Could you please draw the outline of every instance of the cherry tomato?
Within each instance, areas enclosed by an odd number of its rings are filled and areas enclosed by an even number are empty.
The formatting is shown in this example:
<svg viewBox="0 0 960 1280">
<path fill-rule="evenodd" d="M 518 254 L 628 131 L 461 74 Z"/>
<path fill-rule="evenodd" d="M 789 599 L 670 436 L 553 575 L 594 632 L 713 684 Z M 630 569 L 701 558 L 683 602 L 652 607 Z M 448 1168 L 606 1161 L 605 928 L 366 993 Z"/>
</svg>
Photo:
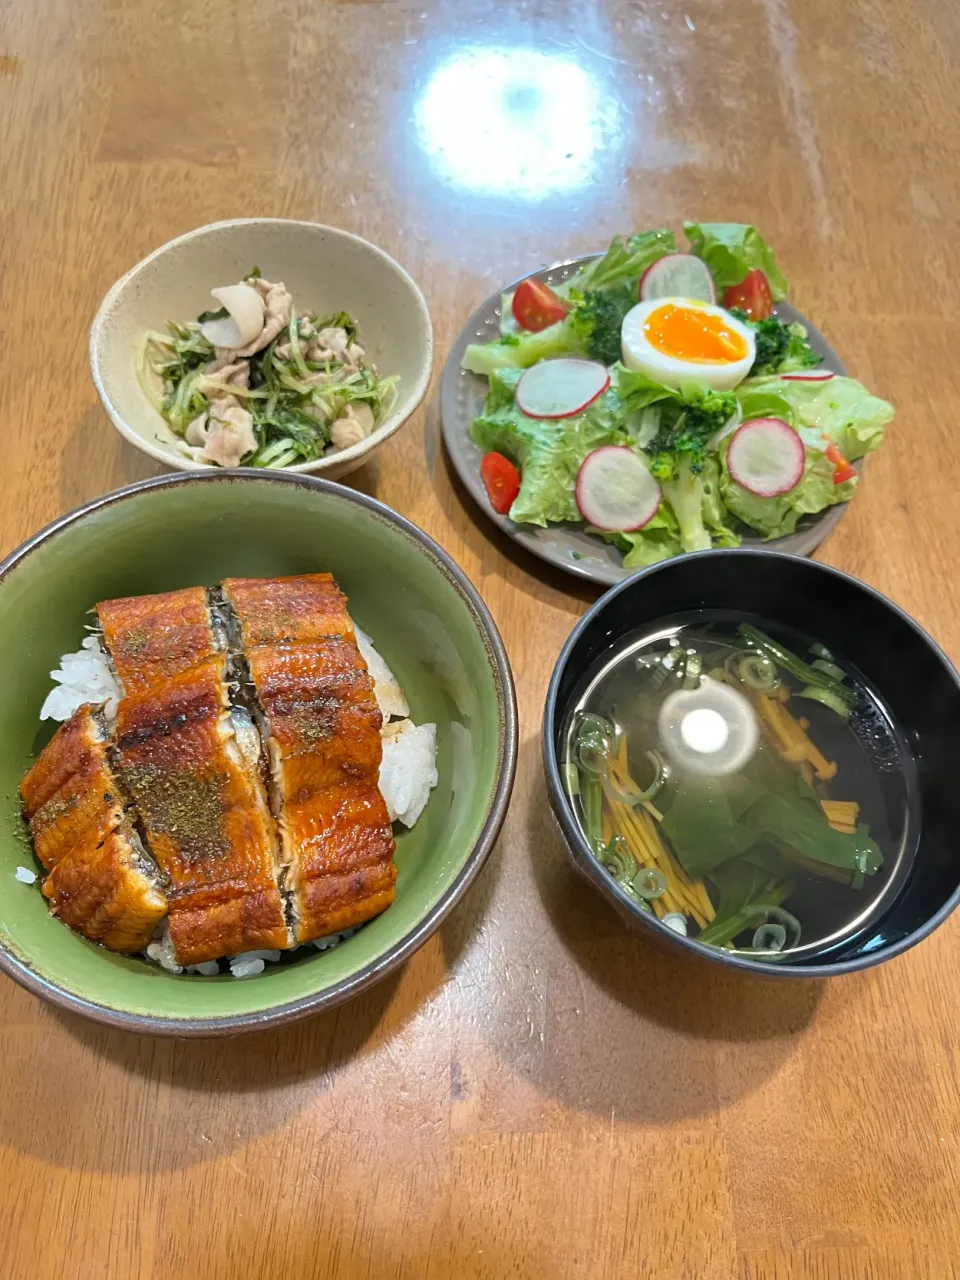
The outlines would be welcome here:
<svg viewBox="0 0 960 1280">
<path fill-rule="evenodd" d="M 852 465 L 846 458 L 835 443 L 831 442 L 825 450 L 825 454 L 835 468 L 833 481 L 834 485 L 841 484 L 855 477 L 857 473 Z"/>
<path fill-rule="evenodd" d="M 743 281 L 736 285 L 728 286 L 723 297 L 723 306 L 727 309 L 737 308 L 743 311 L 754 321 L 768 319 L 773 313 L 773 299 L 769 284 L 763 271 L 757 268 L 749 271 Z"/>
<path fill-rule="evenodd" d="M 512 305 L 513 315 L 520 326 L 528 331 L 539 332 L 564 318 L 568 310 L 567 304 L 547 285 L 535 280 L 529 279 L 522 282 L 515 292 Z"/>
<path fill-rule="evenodd" d="M 495 511 L 500 514 L 508 513 L 519 492 L 520 486 L 520 475 L 516 467 L 504 456 L 496 452 L 486 454 L 481 463 L 481 476 L 492 505 Z"/>
</svg>

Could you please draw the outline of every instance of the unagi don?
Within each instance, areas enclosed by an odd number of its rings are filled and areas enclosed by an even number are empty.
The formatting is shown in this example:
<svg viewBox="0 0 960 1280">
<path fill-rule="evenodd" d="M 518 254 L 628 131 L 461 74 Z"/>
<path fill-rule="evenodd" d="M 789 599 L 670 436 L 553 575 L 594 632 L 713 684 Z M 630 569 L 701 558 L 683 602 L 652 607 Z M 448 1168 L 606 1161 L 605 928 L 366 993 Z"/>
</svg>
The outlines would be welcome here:
<svg viewBox="0 0 960 1280">
<path fill-rule="evenodd" d="M 204 588 L 193 588 L 162 595 L 110 601 L 97 605 L 105 640 L 126 693 L 117 709 L 116 744 L 119 772 L 140 814 L 152 853 L 168 880 L 169 930 L 177 962 L 185 966 L 256 948 L 283 949 L 291 945 L 277 879 L 276 833 L 259 767 L 259 740 L 250 748 L 242 717 L 232 713 L 227 682 L 228 659 L 221 630 L 215 627 Z"/>
<path fill-rule="evenodd" d="M 93 707 L 83 706 L 63 724 L 21 783 L 21 793 L 37 856 L 49 874 L 42 887 L 54 913 L 75 930 L 113 950 L 132 953 L 143 950 L 167 911 L 166 899 L 159 886 L 156 867 L 151 863 L 127 814 L 121 787 L 108 759 L 108 737 Z"/>
<path fill-rule="evenodd" d="M 278 579 L 228 579 L 221 585 L 239 624 L 250 673 L 269 736 L 270 763 L 287 889 L 292 905 L 295 940 L 298 944 L 363 923 L 384 910 L 394 900 L 396 873 L 392 860 L 395 844 L 386 805 L 378 787 L 382 718 L 373 695 L 373 683 L 360 653 L 343 594 L 329 573 Z"/>
<path fill-rule="evenodd" d="M 58 731 L 20 786 L 39 859 L 49 873 L 42 889 L 64 922 L 114 951 L 142 951 L 165 916 L 177 964 L 185 966 L 257 949 L 282 950 L 361 924 L 384 910 L 394 899 L 393 831 L 379 784 L 382 719 L 343 595 L 331 576 L 320 574 L 282 579 L 228 579 L 215 607 L 204 588 L 102 602 L 97 608 L 106 647 L 122 689 L 115 725 L 108 728 L 99 709 L 84 706 Z"/>
</svg>

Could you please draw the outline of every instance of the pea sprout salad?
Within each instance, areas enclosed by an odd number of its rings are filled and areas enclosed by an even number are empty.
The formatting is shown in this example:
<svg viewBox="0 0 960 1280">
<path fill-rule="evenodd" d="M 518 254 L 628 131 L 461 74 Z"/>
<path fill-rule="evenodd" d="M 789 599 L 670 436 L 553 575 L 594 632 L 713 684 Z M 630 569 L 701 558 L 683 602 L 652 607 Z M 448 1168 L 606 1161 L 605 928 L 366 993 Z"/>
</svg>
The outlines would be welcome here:
<svg viewBox="0 0 960 1280">
<path fill-rule="evenodd" d="M 359 340 L 356 322 L 345 312 L 327 315 L 309 311 L 299 313 L 285 284 L 269 282 L 255 266 L 239 283 L 210 290 L 220 307 L 200 313 L 194 322 L 169 321 L 166 332 L 148 331 L 139 344 L 137 366 L 142 388 L 177 438 L 178 449 L 198 463 L 223 467 L 249 466 L 276 469 L 311 461 L 362 442 L 382 420 L 394 399 L 397 376 L 381 377 Z"/>
</svg>

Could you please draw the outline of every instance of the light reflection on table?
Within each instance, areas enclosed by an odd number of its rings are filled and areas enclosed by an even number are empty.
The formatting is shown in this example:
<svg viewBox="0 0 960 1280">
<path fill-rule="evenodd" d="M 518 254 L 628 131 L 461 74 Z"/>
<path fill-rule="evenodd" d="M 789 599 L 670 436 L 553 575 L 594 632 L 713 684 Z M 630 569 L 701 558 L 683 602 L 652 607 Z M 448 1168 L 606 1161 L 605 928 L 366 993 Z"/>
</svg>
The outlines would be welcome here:
<svg viewBox="0 0 960 1280">
<path fill-rule="evenodd" d="M 618 100 L 593 74 L 572 58 L 523 47 L 505 48 L 474 46 L 456 52 L 433 71 L 414 107 L 415 136 L 435 175 L 444 183 L 474 193 L 534 201 L 587 186 L 595 177 L 595 170 L 622 155 L 622 113 Z"/>
</svg>

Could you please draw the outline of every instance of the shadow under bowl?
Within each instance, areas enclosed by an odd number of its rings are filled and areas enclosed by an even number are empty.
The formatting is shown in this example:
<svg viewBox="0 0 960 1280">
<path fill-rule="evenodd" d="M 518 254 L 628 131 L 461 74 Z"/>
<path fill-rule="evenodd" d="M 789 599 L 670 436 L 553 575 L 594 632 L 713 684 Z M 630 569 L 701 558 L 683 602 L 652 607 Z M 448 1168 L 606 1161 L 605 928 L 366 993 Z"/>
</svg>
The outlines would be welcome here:
<svg viewBox="0 0 960 1280">
<path fill-rule="evenodd" d="M 381 503 L 336 484 L 308 477 L 240 470 L 168 476 L 142 482 L 96 500 L 43 530 L 0 563 L 0 653 L 7 676 L 0 690 L 0 969 L 46 1000 L 111 1025 L 151 1034 L 210 1036 L 277 1025 L 337 1004 L 360 992 L 401 964 L 429 937 L 470 887 L 497 837 L 511 793 L 518 746 L 514 690 L 507 657 L 489 612 L 463 573 L 432 539 Z M 227 576 L 281 576 L 331 571 L 349 597 L 352 617 L 373 639 L 405 689 L 415 723 L 436 723 L 439 781 L 416 827 L 397 836 L 397 899 L 386 911 L 332 950 L 298 950 L 252 979 L 171 974 L 140 959 L 115 954 L 89 942 L 51 916 L 38 885 L 17 882 L 17 866 L 39 868 L 21 826 L 18 781 L 53 730 L 37 718 L 60 655 L 79 649 L 92 606 L 99 600 L 217 583 Z"/>
<path fill-rule="evenodd" d="M 956 784 L 954 738 L 960 715 L 960 676 L 934 641 L 896 605 L 857 579 L 820 563 L 770 551 L 735 549 L 698 553 L 658 564 L 639 572 L 603 596 L 577 625 L 560 654 L 549 685 L 542 731 L 542 747 L 550 801 L 574 865 L 620 913 L 627 923 L 676 953 L 694 953 L 717 964 L 781 978 L 820 978 L 863 969 L 901 954 L 935 930 L 960 903 L 960 862 L 957 855 L 957 832 L 960 828 L 960 788 Z M 916 810 L 911 819 L 919 833 L 915 857 L 888 904 L 850 944 L 813 963 L 779 964 L 739 957 L 675 933 L 637 905 L 602 868 L 583 837 L 562 784 L 561 763 L 564 728 L 589 675 L 629 637 L 700 610 L 764 620 L 814 637 L 829 649 L 853 662 L 859 673 L 878 694 L 902 733 L 916 772 Z"/>
</svg>

